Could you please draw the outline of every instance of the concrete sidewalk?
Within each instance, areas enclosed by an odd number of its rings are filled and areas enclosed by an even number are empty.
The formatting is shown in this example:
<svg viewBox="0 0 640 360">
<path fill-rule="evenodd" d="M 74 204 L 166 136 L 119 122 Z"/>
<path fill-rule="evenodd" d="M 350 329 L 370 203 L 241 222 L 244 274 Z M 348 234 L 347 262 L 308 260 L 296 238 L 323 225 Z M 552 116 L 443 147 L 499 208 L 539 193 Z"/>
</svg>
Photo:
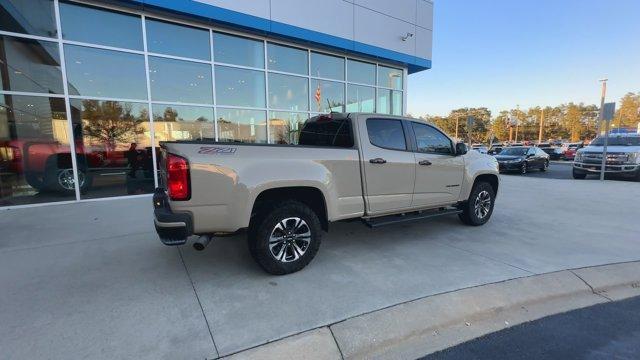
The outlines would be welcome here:
<svg viewBox="0 0 640 360">
<path fill-rule="evenodd" d="M 504 176 L 493 219 L 481 228 L 465 227 L 454 217 L 371 230 L 357 223 L 334 223 L 315 260 L 302 272 L 277 278 L 263 273 L 248 255 L 244 237 L 220 238 L 201 254 L 187 247 L 179 249 L 161 246 L 153 230 L 150 198 L 98 202 L 1 211 L 0 274 L 0 347 L 8 358 L 168 358 L 211 358 L 232 354 L 245 349 L 390 306 L 439 293 L 536 274 L 617 262 L 640 260 L 639 215 L 640 184 L 627 182 L 580 182 Z M 49 219 L 38 224 L 30 219 Z"/>
</svg>

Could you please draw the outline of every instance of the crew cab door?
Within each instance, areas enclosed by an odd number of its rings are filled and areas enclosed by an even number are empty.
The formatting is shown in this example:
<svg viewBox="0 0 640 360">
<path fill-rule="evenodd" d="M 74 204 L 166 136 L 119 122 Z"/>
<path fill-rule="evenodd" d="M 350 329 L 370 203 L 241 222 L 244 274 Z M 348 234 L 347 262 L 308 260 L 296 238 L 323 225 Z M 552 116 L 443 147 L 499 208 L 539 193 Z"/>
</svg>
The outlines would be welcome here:
<svg viewBox="0 0 640 360">
<path fill-rule="evenodd" d="M 415 175 L 415 158 L 409 147 L 409 137 L 403 120 L 398 118 L 372 117 L 358 123 L 362 165 L 364 172 L 363 183 L 365 190 L 365 198 L 367 202 L 367 212 L 372 215 L 411 207 Z"/>
<path fill-rule="evenodd" d="M 454 203 L 458 201 L 461 190 L 464 172 L 464 160 L 462 156 L 455 156 L 455 146 L 450 139 L 436 128 L 423 123 L 407 121 L 411 128 L 413 140 L 415 144 L 415 161 L 416 173 L 414 193 L 412 207 L 434 206 Z"/>
</svg>

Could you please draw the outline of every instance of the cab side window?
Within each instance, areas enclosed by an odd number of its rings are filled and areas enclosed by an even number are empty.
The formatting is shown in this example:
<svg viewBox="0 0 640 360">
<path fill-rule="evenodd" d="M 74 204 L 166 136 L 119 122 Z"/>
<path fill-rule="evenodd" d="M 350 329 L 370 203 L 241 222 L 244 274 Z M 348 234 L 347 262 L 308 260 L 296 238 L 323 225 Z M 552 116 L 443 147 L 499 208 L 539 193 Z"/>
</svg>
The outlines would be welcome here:
<svg viewBox="0 0 640 360">
<path fill-rule="evenodd" d="M 438 130 L 428 125 L 411 122 L 413 130 L 415 135 L 418 152 L 451 155 L 453 154 L 452 143 L 450 139 Z"/>
<path fill-rule="evenodd" d="M 375 146 L 387 149 L 396 150 L 406 150 L 407 148 L 402 124 L 401 120 L 389 119 L 367 119 L 366 123 L 369 140 Z"/>
</svg>

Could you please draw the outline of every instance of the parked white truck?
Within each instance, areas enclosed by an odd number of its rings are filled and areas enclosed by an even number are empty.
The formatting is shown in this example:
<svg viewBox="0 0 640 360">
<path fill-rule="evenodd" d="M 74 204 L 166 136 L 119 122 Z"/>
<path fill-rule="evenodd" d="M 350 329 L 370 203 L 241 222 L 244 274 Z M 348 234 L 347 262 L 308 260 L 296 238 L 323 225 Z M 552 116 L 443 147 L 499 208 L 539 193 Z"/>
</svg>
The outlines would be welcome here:
<svg viewBox="0 0 640 360">
<path fill-rule="evenodd" d="M 201 235 L 193 246 L 202 250 L 213 236 L 229 235 L 246 228 L 250 253 L 263 269 L 272 274 L 286 274 L 300 270 L 312 260 L 319 248 L 322 231 L 328 231 L 331 222 L 357 218 L 372 227 L 456 213 L 466 225 L 483 225 L 491 217 L 499 185 L 498 164 L 494 158 L 474 151 L 468 152 L 464 143 L 456 143 L 436 127 L 419 120 L 385 115 L 356 113 L 342 114 L 333 113 L 310 118 L 301 126 L 296 145 L 261 144 L 215 141 L 179 141 L 162 143 L 160 159 L 161 185 L 154 194 L 155 227 L 162 242 L 167 245 L 183 245 L 191 235 Z"/>
<path fill-rule="evenodd" d="M 640 182 L 640 133 L 619 133 L 617 134 L 609 134 L 607 141 L 607 157 L 605 167 L 605 174 L 633 178 Z M 573 164 L 573 179 L 584 179 L 589 174 L 599 175 L 601 171 L 604 149 L 605 137 L 599 136 L 591 142 L 588 146 L 578 150 L 575 156 Z"/>
</svg>

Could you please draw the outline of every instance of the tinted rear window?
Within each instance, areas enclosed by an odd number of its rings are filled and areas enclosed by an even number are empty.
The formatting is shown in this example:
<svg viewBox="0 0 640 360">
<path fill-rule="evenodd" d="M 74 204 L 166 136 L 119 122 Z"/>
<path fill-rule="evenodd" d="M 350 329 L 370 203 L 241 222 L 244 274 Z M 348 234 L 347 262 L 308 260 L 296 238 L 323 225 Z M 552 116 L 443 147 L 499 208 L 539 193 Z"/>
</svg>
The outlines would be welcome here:
<svg viewBox="0 0 640 360">
<path fill-rule="evenodd" d="M 351 148 L 354 144 L 351 128 L 351 121 L 346 118 L 341 118 L 335 119 L 325 115 L 321 115 L 308 119 L 300 132 L 299 143 L 301 145 L 336 147 Z"/>
</svg>

